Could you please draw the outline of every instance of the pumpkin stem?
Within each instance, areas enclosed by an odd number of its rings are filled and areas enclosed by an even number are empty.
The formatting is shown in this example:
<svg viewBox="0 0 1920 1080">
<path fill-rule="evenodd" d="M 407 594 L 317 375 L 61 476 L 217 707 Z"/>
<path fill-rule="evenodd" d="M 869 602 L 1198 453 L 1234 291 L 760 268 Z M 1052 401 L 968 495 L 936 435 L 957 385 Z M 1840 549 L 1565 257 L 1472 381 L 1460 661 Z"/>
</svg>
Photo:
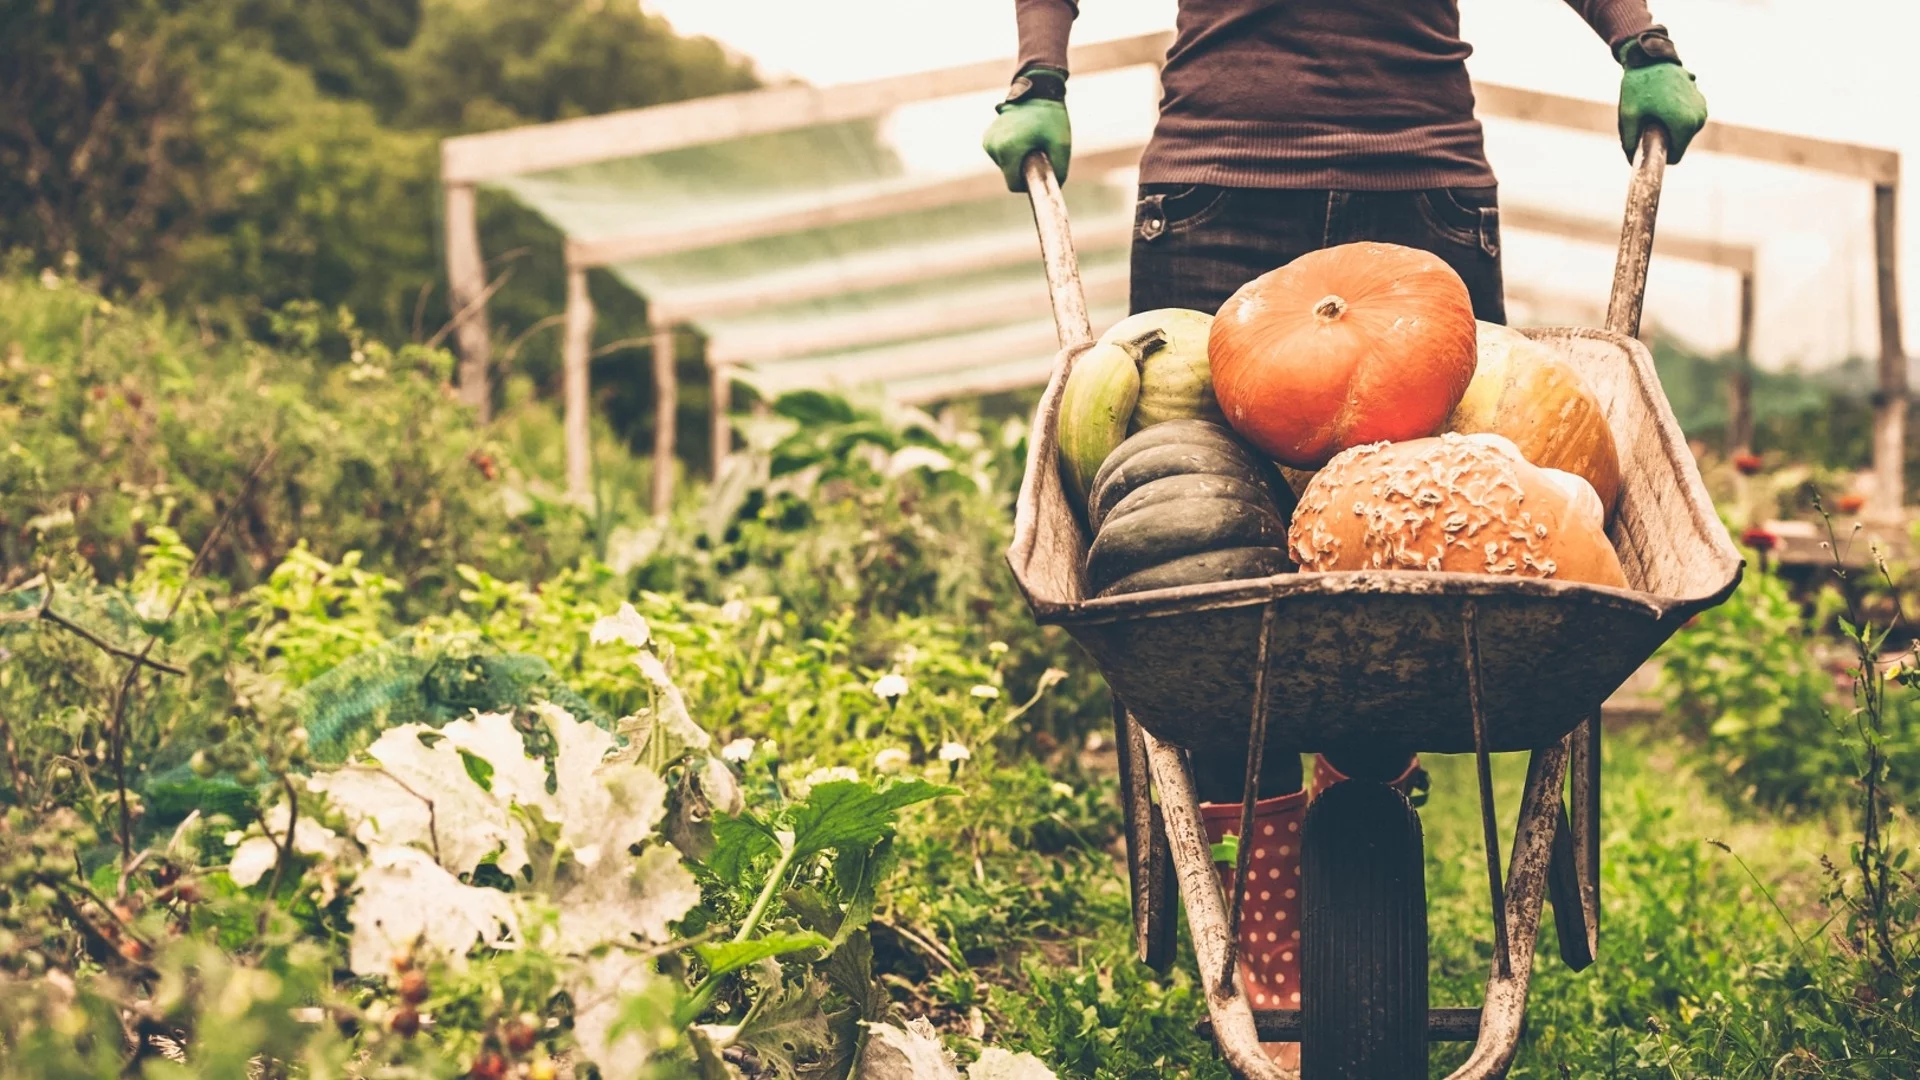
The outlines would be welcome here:
<svg viewBox="0 0 1920 1080">
<path fill-rule="evenodd" d="M 1148 356 L 1167 345 L 1169 340 L 1161 328 L 1152 328 L 1134 338 L 1119 343 L 1120 347 L 1131 356 L 1137 365 L 1142 364 Z"/>
<path fill-rule="evenodd" d="M 1337 295 L 1330 294 L 1319 301 L 1313 308 L 1314 314 L 1325 320 L 1331 321 L 1339 318 L 1347 311 L 1348 304 L 1343 298 Z"/>
</svg>

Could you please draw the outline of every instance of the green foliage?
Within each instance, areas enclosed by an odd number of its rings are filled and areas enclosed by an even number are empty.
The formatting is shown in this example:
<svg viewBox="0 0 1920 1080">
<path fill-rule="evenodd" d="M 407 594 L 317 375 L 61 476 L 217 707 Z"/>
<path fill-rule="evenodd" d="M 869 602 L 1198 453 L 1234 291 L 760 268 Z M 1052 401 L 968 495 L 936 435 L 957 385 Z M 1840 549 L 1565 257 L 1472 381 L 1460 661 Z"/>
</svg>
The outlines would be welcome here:
<svg viewBox="0 0 1920 1080">
<path fill-rule="evenodd" d="M 637 499 L 586 513 L 546 494 L 558 439 L 550 416 L 515 390 L 499 427 L 477 431 L 446 398 L 444 355 L 379 347 L 347 323 L 299 307 L 278 313 L 275 344 L 208 345 L 182 324 L 112 305 L 56 276 L 50 285 L 15 276 L 0 286 L 6 583 L 0 586 L 0 786 L 0 1076 L 242 1076 L 262 1054 L 290 1074 L 437 1077 L 522 1069 L 532 1078 L 565 1054 L 680 1076 L 846 1078 L 871 1024 L 927 1016 L 965 1057 L 986 1042 L 1035 1052 L 1065 1077 L 1225 1076 L 1194 1023 L 1205 1011 L 1189 957 L 1164 978 L 1133 962 L 1114 765 L 1101 683 L 1058 633 L 1034 628 L 1002 562 L 1025 428 L 802 395 L 780 401 L 721 484 L 691 490 L 668 522 L 640 519 Z M 1913 1057 L 1916 888 L 1909 821 L 1849 779 L 1900 776 L 1906 688 L 1864 680 L 1818 648 L 1829 612 L 1801 613 L 1775 579 L 1756 574 L 1729 605 L 1680 634 L 1671 652 L 1676 714 L 1698 745 L 1637 733 L 1608 733 L 1602 963 L 1579 976 L 1541 960 L 1516 1077 L 1895 1077 Z M 1435 797 L 1424 809 L 1436 1003 L 1477 1001 L 1491 957 L 1472 761 L 1431 758 Z M 384 888 L 388 912 L 511 910 L 521 948 L 477 930 L 451 950 L 353 947 Z M 253 773 L 271 795 L 258 819 L 223 807 L 167 829 L 139 786 L 150 770 Z M 310 752 L 297 734 L 316 701 L 366 724 L 348 765 Z M 618 735 L 515 698 L 534 670 Z M 40 614 L 39 604 L 106 643 L 179 668 L 142 674 L 119 712 L 126 661 Z M 197 570 L 196 555 L 269 440 L 280 449 Z M 377 682 L 446 709 L 366 708 L 359 691 Z M 1881 806 L 1873 837 L 1832 832 L 1840 807 Z M 1525 762 L 1496 762 L 1497 805 L 1513 813 Z M 122 857 L 117 757 L 129 763 L 132 860 Z M 609 454 L 603 476 L 639 475 L 644 466 Z M 633 931 L 584 947 L 582 913 L 599 930 Z M 569 738 L 619 744 L 567 760 Z M 396 866 L 440 873 L 393 890 Z M 426 643 L 424 671 L 394 661 Z"/>
<path fill-rule="evenodd" d="M 1780 807 L 1831 805 L 1846 783 L 1840 768 L 1844 755 L 1831 718 L 1836 696 L 1835 676 L 1815 654 L 1820 638 L 1783 580 L 1763 570 L 1748 575 L 1727 603 L 1698 616 L 1661 651 L 1661 680 L 1675 717 L 1722 761 L 1734 793 Z"/>
<path fill-rule="evenodd" d="M 22 247 L 52 266 L 64 260 L 113 294 L 152 293 L 222 316 L 253 321 L 297 298 L 346 309 L 385 338 L 422 340 L 449 320 L 440 271 L 436 143 L 444 135 L 566 118 L 751 87 L 758 82 L 750 67 L 709 41 L 682 39 L 664 21 L 632 5 L 576 0 L 322 0 L 202 0 L 102 3 L 95 0 L 29 0 L 11 12 L 0 42 L 0 68 L 10 72 L 0 117 L 0 251 Z M 531 286 L 501 298 L 500 312 L 509 340 L 557 307 L 524 316 L 529 296 L 554 296 L 562 285 L 556 261 L 531 266 Z M 506 252 L 520 244 L 504 231 L 490 231 Z"/>
<path fill-rule="evenodd" d="M 518 3 L 428 0 L 421 31 L 404 54 L 408 81 L 405 104 L 392 113 L 395 121 L 408 127 L 447 131 L 471 131 L 571 118 L 681 99 L 754 88 L 759 83 L 749 65 L 707 39 L 679 39 L 664 19 L 632 4 L 581 3 L 576 0 L 524 0 Z"/>
<path fill-rule="evenodd" d="M 1775 809 L 1823 811 L 1851 798 L 1860 751 L 1857 739 L 1850 738 L 1846 703 L 1855 685 L 1845 652 L 1821 633 L 1832 624 L 1843 601 L 1839 589 L 1824 589 L 1808 611 L 1793 597 L 1785 580 L 1763 569 L 1749 574 L 1725 604 L 1702 614 L 1672 639 L 1660 654 L 1662 686 L 1673 715 L 1721 764 L 1729 794 Z M 1908 798 L 1920 790 L 1920 695 L 1896 686 L 1886 696 L 1884 748 L 1892 789 Z"/>
<path fill-rule="evenodd" d="M 584 552 L 580 512 L 561 502 L 541 479 L 517 470 L 495 438 L 450 398 L 448 354 L 411 344 L 394 351 L 365 336 L 352 320 L 300 304 L 276 316 L 278 344 L 206 342 L 187 326 L 148 309 L 117 306 L 67 278 L 0 276 L 0 563 L 16 575 L 62 553 L 77 553 L 105 580 L 126 575 L 151 528 L 166 525 L 197 547 L 229 505 L 245 497 L 238 524 L 212 554 L 212 574 L 244 586 L 278 565 L 300 542 L 324 553 L 361 552 L 359 564 L 397 583 L 394 604 L 432 607 L 462 588 L 455 568 L 464 563 L 535 576 Z M 324 347 L 329 334 L 338 335 L 337 354 Z M 250 489 L 246 478 L 266 460 Z"/>
</svg>

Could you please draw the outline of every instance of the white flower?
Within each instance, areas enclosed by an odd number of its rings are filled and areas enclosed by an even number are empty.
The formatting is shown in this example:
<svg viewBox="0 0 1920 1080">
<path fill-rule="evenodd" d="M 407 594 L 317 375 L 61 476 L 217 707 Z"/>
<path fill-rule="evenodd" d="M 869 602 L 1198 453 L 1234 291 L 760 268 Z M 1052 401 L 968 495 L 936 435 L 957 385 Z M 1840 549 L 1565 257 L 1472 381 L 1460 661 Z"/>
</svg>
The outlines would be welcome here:
<svg viewBox="0 0 1920 1080">
<path fill-rule="evenodd" d="M 1009 650 L 1009 646 L 1004 641 L 994 641 L 989 643 L 988 648 L 989 655 L 998 656 L 1006 654 Z"/>
<path fill-rule="evenodd" d="M 746 762 L 752 755 L 755 747 L 755 740 L 743 737 L 733 740 L 724 746 L 721 751 L 721 757 L 726 761 L 738 764 Z"/>
<path fill-rule="evenodd" d="M 947 742 L 941 746 L 938 752 L 939 760 L 952 764 L 971 760 L 971 751 L 963 745 L 955 742 Z"/>
<path fill-rule="evenodd" d="M 893 453 L 887 467 L 887 476 L 896 477 L 917 468 L 924 468 L 936 473 L 950 471 L 955 466 L 948 456 L 930 448 L 918 446 L 909 446 Z"/>
<path fill-rule="evenodd" d="M 839 781 L 856 781 L 860 778 L 853 768 L 845 766 L 833 766 L 815 769 L 804 778 L 803 784 L 810 789 L 821 784 Z"/>
<path fill-rule="evenodd" d="M 997 687 L 986 684 L 979 684 L 972 687 L 969 692 L 973 697 L 985 701 L 999 699 L 1000 691 Z"/>
<path fill-rule="evenodd" d="M 874 757 L 874 768 L 879 772 L 889 774 L 898 772 L 906 767 L 910 762 L 910 755 L 906 750 L 895 747 L 891 747 L 880 750 Z"/>
<path fill-rule="evenodd" d="M 896 673 L 891 673 L 881 677 L 873 684 L 872 689 L 877 696 L 885 700 L 891 701 L 903 695 L 908 690 L 908 682 L 903 675 Z"/>
<path fill-rule="evenodd" d="M 1057 798 L 1066 799 L 1072 798 L 1075 792 L 1071 786 L 1063 782 L 1056 781 L 1051 786 L 1051 791 Z"/>
<path fill-rule="evenodd" d="M 744 622 L 751 613 L 751 607 L 743 600 L 735 599 L 729 601 L 722 606 L 719 612 L 720 617 L 727 622 L 736 623 Z"/>
<path fill-rule="evenodd" d="M 617 613 L 597 620 L 591 629 L 590 640 L 596 644 L 621 641 L 637 649 L 645 647 L 650 639 L 650 630 L 647 623 L 629 603 L 623 603 Z"/>
</svg>

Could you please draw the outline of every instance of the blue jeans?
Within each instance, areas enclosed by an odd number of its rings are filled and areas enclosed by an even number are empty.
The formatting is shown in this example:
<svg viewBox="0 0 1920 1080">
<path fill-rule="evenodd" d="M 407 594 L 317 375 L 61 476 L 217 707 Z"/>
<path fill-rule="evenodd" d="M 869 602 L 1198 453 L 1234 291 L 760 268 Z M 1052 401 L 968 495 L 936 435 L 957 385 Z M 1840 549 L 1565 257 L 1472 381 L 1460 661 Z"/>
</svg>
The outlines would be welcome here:
<svg viewBox="0 0 1920 1080">
<path fill-rule="evenodd" d="M 1142 184 L 1136 209 L 1131 256 L 1131 311 L 1177 306 L 1213 313 L 1244 283 L 1313 250 L 1356 241 L 1388 242 L 1426 250 L 1445 260 L 1466 283 L 1478 320 L 1505 323 L 1496 187 L 1483 187 L 1381 192 L 1228 188 L 1208 185 Z"/>
</svg>

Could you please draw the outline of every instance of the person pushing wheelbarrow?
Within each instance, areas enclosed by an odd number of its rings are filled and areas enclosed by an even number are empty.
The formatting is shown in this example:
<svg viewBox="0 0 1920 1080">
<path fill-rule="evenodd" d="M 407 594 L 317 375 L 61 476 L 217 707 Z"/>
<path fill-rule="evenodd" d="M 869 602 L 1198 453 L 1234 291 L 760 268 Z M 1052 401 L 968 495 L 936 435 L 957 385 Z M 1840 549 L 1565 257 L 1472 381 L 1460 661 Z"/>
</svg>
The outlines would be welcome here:
<svg viewBox="0 0 1920 1080">
<path fill-rule="evenodd" d="M 1142 159 L 1131 252 L 1131 311 L 1184 308 L 1213 313 L 1245 282 L 1318 249 L 1358 241 L 1389 242 L 1432 252 L 1460 274 L 1479 320 L 1505 323 L 1496 179 L 1486 159 L 1454 0 L 1179 0 L 1176 38 L 1164 62 L 1159 119 Z M 1309 798 L 1349 774 L 1389 781 L 1411 797 L 1426 785 L 1416 759 L 1316 761 L 1308 787 L 1297 754 L 1264 754 L 1248 884 L 1239 924 L 1239 970 L 1254 1008 L 1299 1008 L 1300 827 Z M 1022 163 L 1034 151 L 1045 152 L 1063 183 L 1070 166 L 1071 134 L 1066 103 L 1068 37 L 1078 9 L 1074 0 L 1015 0 L 1020 58 L 1016 76 L 982 142 L 1014 192 L 1025 191 Z M 1618 130 L 1629 161 L 1647 124 L 1664 127 L 1675 163 L 1707 119 L 1706 104 L 1663 26 L 1654 25 L 1645 0 L 1565 0 L 1606 43 L 1622 67 Z M 1196 756 L 1192 765 L 1210 838 L 1216 842 L 1239 829 L 1244 761 Z M 1266 1048 L 1282 1067 L 1297 1067 L 1298 1044 L 1273 1043 Z"/>
</svg>

